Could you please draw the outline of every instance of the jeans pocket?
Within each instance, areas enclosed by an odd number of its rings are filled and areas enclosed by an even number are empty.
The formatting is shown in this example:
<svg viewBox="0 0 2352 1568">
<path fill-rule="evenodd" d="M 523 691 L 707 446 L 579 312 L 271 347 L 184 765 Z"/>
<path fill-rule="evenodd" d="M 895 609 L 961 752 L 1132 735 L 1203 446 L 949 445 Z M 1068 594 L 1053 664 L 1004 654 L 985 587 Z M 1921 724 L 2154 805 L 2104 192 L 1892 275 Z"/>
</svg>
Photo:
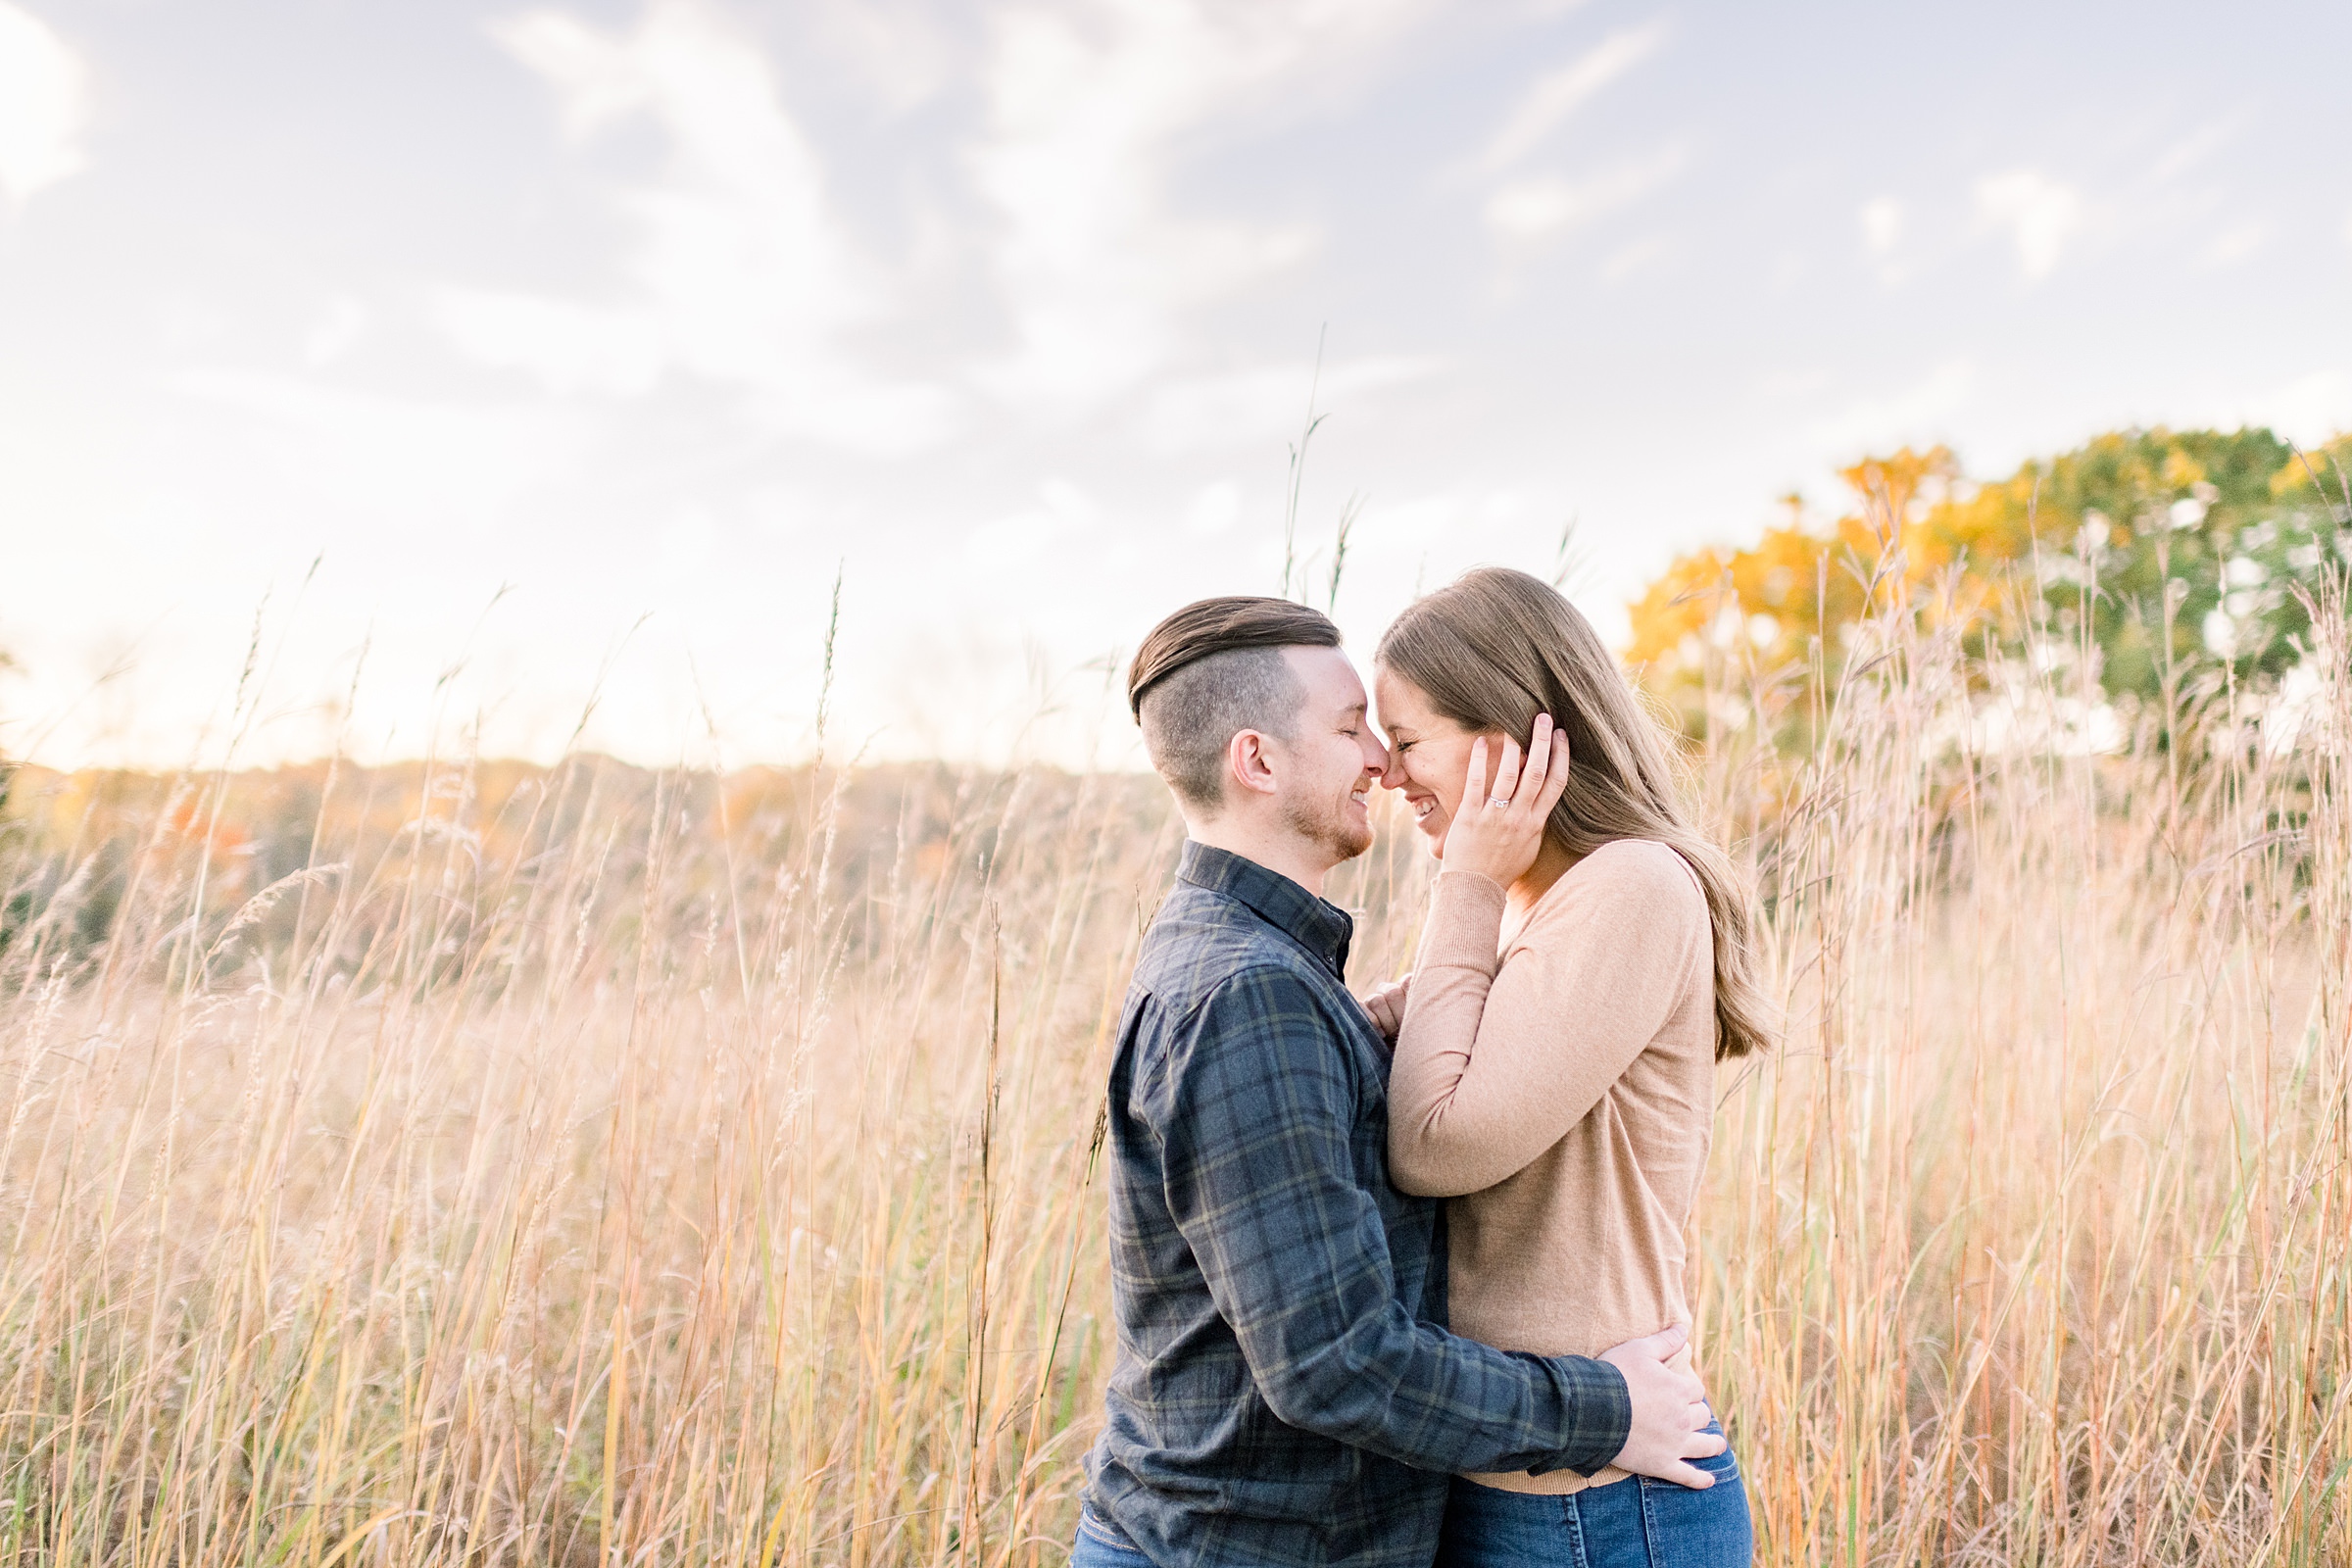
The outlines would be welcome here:
<svg viewBox="0 0 2352 1568">
<path fill-rule="evenodd" d="M 1724 1451 L 1712 1457 L 1690 1460 L 1694 1467 L 1713 1476 L 1718 1485 L 1728 1482 L 1738 1482 L 1740 1478 L 1740 1471 L 1735 1451 L 1727 1446 Z"/>
<path fill-rule="evenodd" d="M 1109 1554 L 1113 1561 L 1149 1564 L 1152 1560 L 1115 1527 L 1100 1519 L 1090 1508 L 1081 1507 L 1076 1530 L 1083 1544 L 1097 1549 L 1092 1555 Z"/>
<path fill-rule="evenodd" d="M 1721 1455 L 1689 1461 L 1714 1478 L 1710 1488 L 1694 1489 L 1648 1477 L 1640 1477 L 1643 1528 L 1653 1562 L 1684 1568 L 1747 1568 L 1753 1561 L 1753 1534 L 1748 1502 L 1735 1454 L 1728 1446 Z"/>
<path fill-rule="evenodd" d="M 1736 1452 L 1727 1443 L 1725 1448 L 1719 1453 L 1710 1457 L 1691 1459 L 1688 1461 L 1695 1468 L 1710 1474 L 1718 1485 L 1741 1478 Z M 1719 1421 L 1711 1421 L 1702 1431 L 1717 1436 L 1724 1436 Z M 1662 1482 L 1658 1485 L 1675 1486 L 1670 1482 Z"/>
</svg>

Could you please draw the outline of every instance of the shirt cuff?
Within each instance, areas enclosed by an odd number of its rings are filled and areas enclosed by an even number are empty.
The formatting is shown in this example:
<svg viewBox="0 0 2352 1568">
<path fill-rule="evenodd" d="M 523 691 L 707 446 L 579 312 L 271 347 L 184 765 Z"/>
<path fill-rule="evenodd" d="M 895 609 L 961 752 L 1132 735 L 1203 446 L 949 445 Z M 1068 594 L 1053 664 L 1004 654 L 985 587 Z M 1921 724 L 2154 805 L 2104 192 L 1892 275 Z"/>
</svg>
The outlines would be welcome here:
<svg viewBox="0 0 2352 1568">
<path fill-rule="evenodd" d="M 1631 1431 L 1631 1405 L 1629 1389 L 1623 1374 L 1610 1363 L 1587 1357 L 1556 1357 L 1548 1362 L 1559 1382 L 1571 1424 L 1569 1440 L 1551 1462 L 1530 1469 L 1531 1476 L 1564 1468 L 1588 1478 L 1608 1467 L 1623 1449 Z"/>
</svg>

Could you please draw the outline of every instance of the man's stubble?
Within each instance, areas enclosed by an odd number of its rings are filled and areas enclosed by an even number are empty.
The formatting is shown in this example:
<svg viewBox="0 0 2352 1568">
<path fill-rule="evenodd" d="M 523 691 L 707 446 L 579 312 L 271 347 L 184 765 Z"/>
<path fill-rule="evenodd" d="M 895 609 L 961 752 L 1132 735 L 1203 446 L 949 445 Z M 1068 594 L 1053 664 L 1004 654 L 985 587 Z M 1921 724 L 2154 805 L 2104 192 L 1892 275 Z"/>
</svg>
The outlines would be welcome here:
<svg viewBox="0 0 2352 1568">
<path fill-rule="evenodd" d="M 1349 820 L 1348 806 L 1352 788 L 1336 799 L 1313 803 L 1286 799 L 1283 808 L 1285 826 L 1334 857 L 1335 865 L 1363 855 L 1372 845 L 1375 838 L 1368 823 L 1360 828 Z"/>
</svg>

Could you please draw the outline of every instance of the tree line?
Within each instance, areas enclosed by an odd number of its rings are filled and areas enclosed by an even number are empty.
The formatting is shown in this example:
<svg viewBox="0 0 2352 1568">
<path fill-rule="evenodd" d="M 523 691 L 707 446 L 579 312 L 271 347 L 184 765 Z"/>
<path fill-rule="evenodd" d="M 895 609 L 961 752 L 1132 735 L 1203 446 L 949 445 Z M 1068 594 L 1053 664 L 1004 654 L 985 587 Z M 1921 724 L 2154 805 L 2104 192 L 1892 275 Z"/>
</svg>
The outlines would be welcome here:
<svg viewBox="0 0 2352 1568">
<path fill-rule="evenodd" d="M 1827 526 L 1808 517 L 1800 496 L 1784 498 L 1790 515 L 1747 548 L 1708 547 L 1678 557 L 1632 607 L 1631 662 L 1696 734 L 1708 723 L 1703 692 L 1727 665 L 1822 690 L 1838 686 L 1864 619 L 1892 612 L 1955 631 L 1979 654 L 1996 650 L 2026 661 L 2071 663 L 2080 687 L 2129 710 L 2194 700 L 2230 680 L 2256 686 L 2278 680 L 2306 655 L 2313 597 L 2352 564 L 2352 434 L 2306 453 L 2267 428 L 2178 431 L 2160 427 L 2110 432 L 2055 457 L 2029 461 L 2005 478 L 1972 483 L 1945 446 L 1866 458 L 1841 471 L 1848 507 Z"/>
</svg>

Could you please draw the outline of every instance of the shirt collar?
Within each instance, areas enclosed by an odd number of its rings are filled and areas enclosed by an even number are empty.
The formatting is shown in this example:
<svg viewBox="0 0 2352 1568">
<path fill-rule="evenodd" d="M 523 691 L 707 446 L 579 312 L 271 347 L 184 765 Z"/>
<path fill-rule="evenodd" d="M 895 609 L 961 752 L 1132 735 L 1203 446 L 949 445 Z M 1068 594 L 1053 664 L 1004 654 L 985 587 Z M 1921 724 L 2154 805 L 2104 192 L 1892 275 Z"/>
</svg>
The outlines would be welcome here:
<svg viewBox="0 0 2352 1568">
<path fill-rule="evenodd" d="M 1302 885 L 1247 858 L 1189 839 L 1184 845 L 1178 870 L 1178 879 L 1236 900 L 1290 937 L 1343 980 L 1353 925 L 1351 917 L 1344 910 L 1307 891 Z"/>
</svg>

